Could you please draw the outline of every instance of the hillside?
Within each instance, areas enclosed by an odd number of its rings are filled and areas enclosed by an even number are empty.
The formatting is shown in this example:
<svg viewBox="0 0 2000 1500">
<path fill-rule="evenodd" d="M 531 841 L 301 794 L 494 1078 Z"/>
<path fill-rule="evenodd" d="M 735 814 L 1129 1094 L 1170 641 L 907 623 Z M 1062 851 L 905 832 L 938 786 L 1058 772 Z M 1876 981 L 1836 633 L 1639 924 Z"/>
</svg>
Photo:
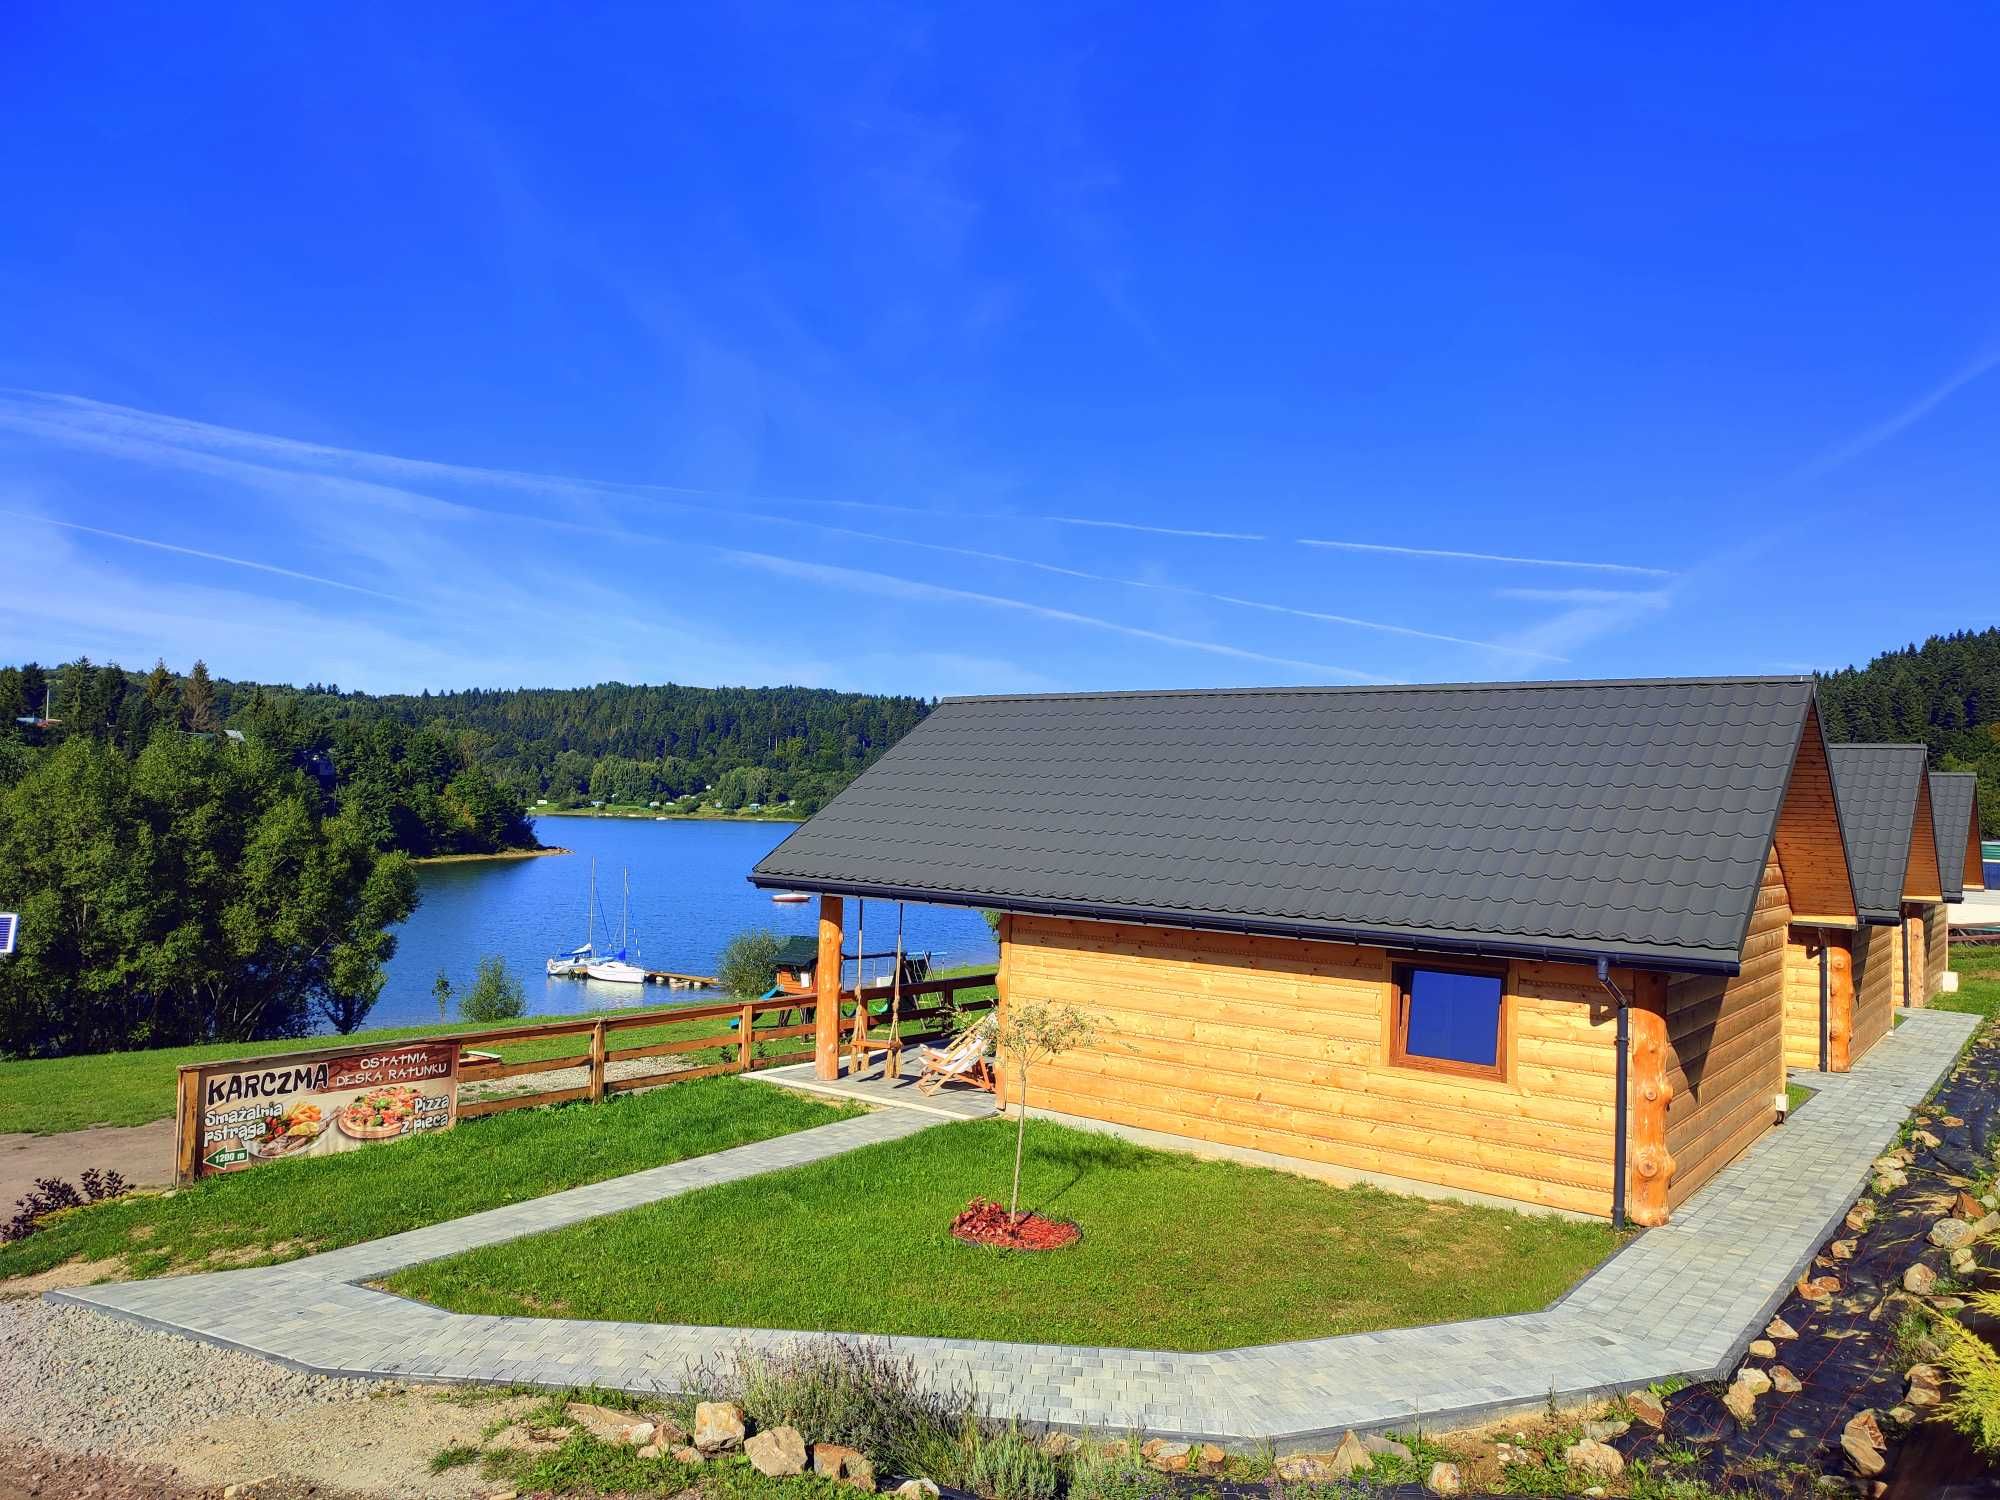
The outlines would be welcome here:
<svg viewBox="0 0 2000 1500">
<path fill-rule="evenodd" d="M 557 808 L 598 801 L 739 809 L 775 805 L 805 816 L 821 806 L 924 716 L 924 699 L 799 688 L 719 688 L 611 683 L 575 689 L 479 689 L 439 694 L 374 695 L 316 683 L 300 687 L 206 678 L 193 686 L 160 668 L 147 677 L 79 662 L 59 668 L 0 668 L 0 731 L 39 740 L 82 731 L 140 741 L 154 720 L 173 721 L 185 730 L 235 728 L 291 755 L 303 766 L 330 765 L 343 801 L 360 794 L 372 804 L 384 844 L 422 854 L 531 844 L 516 811 L 544 799 Z M 17 728 L 13 719 L 41 706 L 51 685 L 62 725 L 45 732 Z"/>
<path fill-rule="evenodd" d="M 1938 769 L 1975 771 L 1979 777 L 1983 835 L 2000 837 L 2000 628 L 1938 636 L 1876 656 L 1866 667 L 1845 669 L 1820 677 L 1820 697 L 1826 733 L 1834 741 L 1922 741 L 1929 747 L 1932 765 Z"/>
</svg>

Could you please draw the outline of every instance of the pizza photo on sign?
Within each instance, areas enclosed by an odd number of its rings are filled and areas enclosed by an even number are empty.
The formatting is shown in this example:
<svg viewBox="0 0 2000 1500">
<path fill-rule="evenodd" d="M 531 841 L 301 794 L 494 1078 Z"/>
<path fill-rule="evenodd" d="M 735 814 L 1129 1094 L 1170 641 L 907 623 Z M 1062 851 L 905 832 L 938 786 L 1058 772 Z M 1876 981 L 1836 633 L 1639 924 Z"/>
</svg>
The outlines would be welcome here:
<svg viewBox="0 0 2000 1500">
<path fill-rule="evenodd" d="M 382 1140 L 403 1134 L 424 1108 L 419 1101 L 426 1097 L 425 1091 L 414 1087 L 398 1085 L 369 1090 L 341 1108 L 337 1117 L 339 1130 L 358 1140 Z"/>
</svg>

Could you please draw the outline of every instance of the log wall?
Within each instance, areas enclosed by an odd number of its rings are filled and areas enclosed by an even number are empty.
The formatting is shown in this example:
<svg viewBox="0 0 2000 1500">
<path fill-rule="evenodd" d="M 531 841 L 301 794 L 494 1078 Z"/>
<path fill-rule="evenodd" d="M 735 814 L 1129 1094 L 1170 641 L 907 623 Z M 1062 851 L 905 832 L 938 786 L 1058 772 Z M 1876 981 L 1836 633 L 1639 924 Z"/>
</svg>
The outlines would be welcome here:
<svg viewBox="0 0 2000 1500">
<path fill-rule="evenodd" d="M 1785 969 L 1791 906 L 1775 853 L 1768 861 L 1741 957 L 1741 971 L 1734 979 L 1675 977 L 1668 981 L 1665 1005 L 1668 1039 L 1667 1080 L 1673 1092 L 1667 1115 L 1667 1146 L 1676 1166 L 1668 1190 L 1669 1206 L 1677 1206 L 1775 1123 L 1774 1098 L 1785 1091 Z"/>
<path fill-rule="evenodd" d="M 1869 925 L 1856 932 L 1854 1017 L 1850 1055 L 1858 1062 L 1891 1028 L 1896 993 L 1900 986 L 1900 944 L 1898 927 Z"/>
<path fill-rule="evenodd" d="M 1785 1062 L 1789 1068 L 1820 1069 L 1821 1027 L 1819 933 L 1813 928 L 1791 928 L 1785 950 L 1784 977 L 1784 1022 Z"/>
<path fill-rule="evenodd" d="M 1949 967 L 1949 934 L 1947 908 L 1942 902 L 1927 906 L 1924 913 L 1926 966 L 1926 993 L 1928 998 L 1935 998 L 1942 993 L 1944 975 Z"/>
</svg>

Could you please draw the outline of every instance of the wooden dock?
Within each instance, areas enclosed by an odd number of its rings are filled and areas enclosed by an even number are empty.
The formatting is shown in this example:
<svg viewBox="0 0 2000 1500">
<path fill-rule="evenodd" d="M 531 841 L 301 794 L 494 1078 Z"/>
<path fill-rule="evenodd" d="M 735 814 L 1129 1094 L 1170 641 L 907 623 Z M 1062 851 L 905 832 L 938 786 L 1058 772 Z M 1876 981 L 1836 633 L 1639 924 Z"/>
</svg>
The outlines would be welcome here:
<svg viewBox="0 0 2000 1500">
<path fill-rule="evenodd" d="M 647 970 L 647 983 L 667 985 L 670 989 L 705 989 L 720 988 L 717 977 L 679 973 L 661 970 Z"/>
</svg>

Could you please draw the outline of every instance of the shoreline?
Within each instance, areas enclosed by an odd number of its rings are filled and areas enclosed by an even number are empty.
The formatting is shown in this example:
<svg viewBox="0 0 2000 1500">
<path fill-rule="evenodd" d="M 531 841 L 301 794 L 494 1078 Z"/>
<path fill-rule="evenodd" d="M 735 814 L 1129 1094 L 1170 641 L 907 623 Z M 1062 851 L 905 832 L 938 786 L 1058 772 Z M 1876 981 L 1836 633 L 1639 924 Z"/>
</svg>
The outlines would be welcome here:
<svg viewBox="0 0 2000 1500">
<path fill-rule="evenodd" d="M 418 866 L 429 866 L 469 862 L 486 862 L 519 860 L 550 856 L 572 854 L 572 850 L 559 846 L 547 846 L 525 850 L 503 850 L 490 853 L 465 853 L 416 857 L 412 857 L 411 864 Z"/>
<path fill-rule="evenodd" d="M 529 818 L 552 817 L 573 817 L 639 821 L 726 821 L 756 823 L 802 823 L 806 819 L 792 814 L 779 815 L 713 812 L 706 811 L 683 813 L 649 809 L 633 810 L 530 808 L 525 813 Z"/>
</svg>

